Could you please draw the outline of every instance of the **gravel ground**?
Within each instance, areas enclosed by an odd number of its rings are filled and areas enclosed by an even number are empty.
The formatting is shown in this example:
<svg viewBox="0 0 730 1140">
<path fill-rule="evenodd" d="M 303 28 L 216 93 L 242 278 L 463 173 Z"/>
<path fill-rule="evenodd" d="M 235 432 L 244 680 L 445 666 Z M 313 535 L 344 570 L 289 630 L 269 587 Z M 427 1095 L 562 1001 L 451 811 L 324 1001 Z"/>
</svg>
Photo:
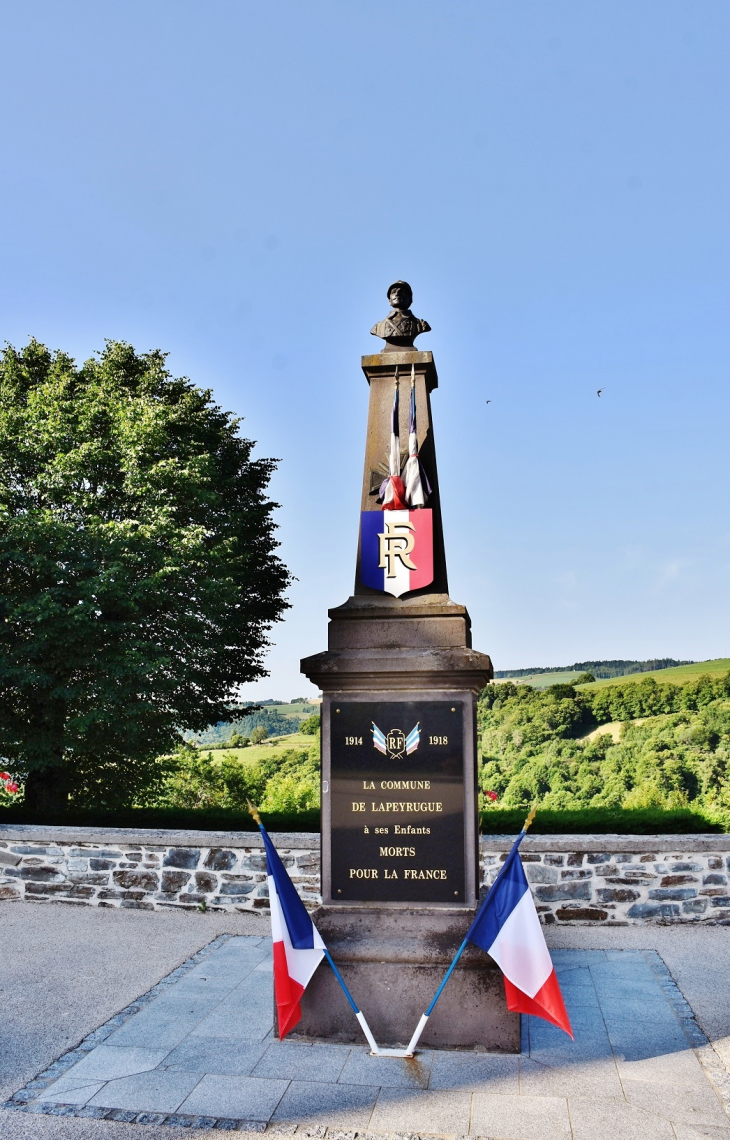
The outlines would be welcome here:
<svg viewBox="0 0 730 1140">
<path fill-rule="evenodd" d="M 0 902 L 0 1009 L 0 1101 L 9 1095 L 93 1030 L 221 933 L 268 934 L 268 919 L 256 916 L 99 909 L 48 903 L 37 904 Z M 723 927 L 644 927 L 626 928 L 547 928 L 548 942 L 553 947 L 599 949 L 653 949 L 658 950 L 696 1014 L 698 1022 L 730 1067 L 730 1005 L 726 998 L 730 984 L 730 931 Z M 33 1116 L 0 1110 L 0 1135 L 3 1140 L 163 1140 L 190 1135 L 189 1130 L 80 1119 Z M 197 1132 L 200 1137 L 222 1136 L 221 1132 Z"/>
</svg>

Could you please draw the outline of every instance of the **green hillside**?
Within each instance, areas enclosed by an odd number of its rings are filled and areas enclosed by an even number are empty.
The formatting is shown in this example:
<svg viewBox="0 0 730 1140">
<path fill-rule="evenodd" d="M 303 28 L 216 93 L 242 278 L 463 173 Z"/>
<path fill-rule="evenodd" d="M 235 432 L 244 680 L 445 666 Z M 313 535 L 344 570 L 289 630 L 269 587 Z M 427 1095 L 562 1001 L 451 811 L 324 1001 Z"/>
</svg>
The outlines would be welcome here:
<svg viewBox="0 0 730 1140">
<path fill-rule="evenodd" d="M 647 677 L 652 677 L 662 683 L 682 684 L 688 681 L 693 681 L 703 674 L 714 676 L 724 675 L 730 668 L 730 658 L 727 658 L 644 671 L 633 669 L 627 673 L 598 680 L 593 685 L 580 685 L 581 691 L 608 685 L 623 684 L 627 682 L 640 682 Z M 514 670 L 506 676 L 504 671 L 495 675 L 495 684 L 515 683 L 521 685 L 528 685 L 537 690 L 545 690 L 556 684 L 572 684 L 586 669 L 579 670 L 545 671 L 529 673 Z"/>
<path fill-rule="evenodd" d="M 279 736 L 296 732 L 302 722 L 310 716 L 320 711 L 320 704 L 316 702 L 298 703 L 267 703 L 262 704 L 258 711 L 230 722 L 223 722 L 209 727 L 203 732 L 189 732 L 185 734 L 186 739 L 203 746 L 215 748 L 225 747 L 227 741 L 235 734 L 248 737 L 256 727 L 265 728 L 270 736 Z"/>
<path fill-rule="evenodd" d="M 525 809 L 534 804 L 553 812 L 609 811 L 620 824 L 621 812 L 671 811 L 700 812 L 705 822 L 730 823 L 730 660 L 725 660 L 658 671 L 657 677 L 646 674 L 577 687 L 562 683 L 542 691 L 515 682 L 488 686 L 480 695 L 478 707 L 481 753 L 479 780 L 480 800 L 486 811 Z M 665 674 L 679 673 L 682 683 L 664 683 Z"/>
<path fill-rule="evenodd" d="M 722 658 L 644 673 L 633 673 L 629 675 L 597 681 L 594 683 L 580 686 L 580 691 L 589 691 L 617 684 L 639 683 L 649 678 L 653 678 L 659 683 L 670 683 L 680 685 L 697 680 L 700 676 L 709 675 L 714 678 L 724 676 L 730 669 L 730 658 Z M 551 675 L 551 683 L 556 683 L 555 675 Z"/>
<path fill-rule="evenodd" d="M 316 738 L 311 735 L 296 732 L 285 735 L 279 736 L 258 745 L 252 745 L 242 748 L 228 748 L 224 746 L 215 746 L 209 749 L 205 749 L 211 756 L 214 763 L 220 763 L 225 758 L 233 758 L 238 762 L 250 765 L 273 758 L 279 758 L 288 751 L 295 750 L 305 750 L 309 752 L 317 743 Z"/>
<path fill-rule="evenodd" d="M 518 677 L 505 677 L 495 676 L 495 684 L 515 683 L 522 685 L 527 685 L 539 690 L 543 690 L 555 684 L 571 684 L 581 675 L 577 671 L 557 671 L 555 672 L 545 672 L 522 675 Z M 636 674 L 637 678 L 647 675 L 645 674 Z"/>
</svg>

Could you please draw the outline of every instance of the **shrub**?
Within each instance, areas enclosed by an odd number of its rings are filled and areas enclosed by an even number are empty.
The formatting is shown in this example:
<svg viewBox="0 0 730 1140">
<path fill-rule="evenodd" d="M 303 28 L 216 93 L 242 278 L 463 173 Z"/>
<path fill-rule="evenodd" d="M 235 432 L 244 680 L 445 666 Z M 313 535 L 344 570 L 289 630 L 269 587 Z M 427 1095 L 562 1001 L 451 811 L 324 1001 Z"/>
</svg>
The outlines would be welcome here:
<svg viewBox="0 0 730 1140">
<path fill-rule="evenodd" d="M 316 713 L 304 720 L 299 727 L 299 732 L 308 735 L 316 735 L 320 730 L 320 714 Z"/>
<path fill-rule="evenodd" d="M 307 751 L 290 750 L 280 753 L 273 749 L 263 758 L 252 761 L 237 758 L 233 753 L 224 753 L 222 757 L 214 759 L 212 752 L 202 753 L 183 744 L 168 763 L 169 770 L 156 806 L 164 808 L 246 810 L 248 799 L 268 812 L 288 812 L 312 809 L 319 807 L 319 758 Z"/>
</svg>

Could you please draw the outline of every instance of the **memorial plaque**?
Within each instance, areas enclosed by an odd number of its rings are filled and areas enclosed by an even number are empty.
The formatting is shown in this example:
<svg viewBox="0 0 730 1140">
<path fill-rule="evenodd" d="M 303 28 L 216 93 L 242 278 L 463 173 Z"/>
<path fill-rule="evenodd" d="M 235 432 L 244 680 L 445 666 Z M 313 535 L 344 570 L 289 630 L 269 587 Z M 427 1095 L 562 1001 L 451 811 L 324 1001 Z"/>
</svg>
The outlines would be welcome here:
<svg viewBox="0 0 730 1140">
<path fill-rule="evenodd" d="M 330 705 L 331 891 L 333 900 L 344 901 L 459 904 L 465 900 L 464 774 L 463 703 L 458 701 L 345 702 Z"/>
</svg>

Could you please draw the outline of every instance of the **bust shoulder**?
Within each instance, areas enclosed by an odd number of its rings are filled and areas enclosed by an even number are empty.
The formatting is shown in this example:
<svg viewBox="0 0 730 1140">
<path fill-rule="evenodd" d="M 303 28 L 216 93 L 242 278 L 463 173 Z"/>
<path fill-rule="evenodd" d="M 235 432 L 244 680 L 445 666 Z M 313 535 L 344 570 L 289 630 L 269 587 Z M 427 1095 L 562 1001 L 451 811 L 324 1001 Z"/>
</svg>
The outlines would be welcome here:
<svg viewBox="0 0 730 1140">
<path fill-rule="evenodd" d="M 383 338 L 390 347 L 412 347 L 415 337 L 430 330 L 430 325 L 424 320 L 415 317 L 410 308 L 412 300 L 412 290 L 406 281 L 396 281 L 388 288 L 388 298 L 391 304 L 391 310 L 384 319 L 376 323 L 371 330 L 371 334 Z"/>
</svg>

